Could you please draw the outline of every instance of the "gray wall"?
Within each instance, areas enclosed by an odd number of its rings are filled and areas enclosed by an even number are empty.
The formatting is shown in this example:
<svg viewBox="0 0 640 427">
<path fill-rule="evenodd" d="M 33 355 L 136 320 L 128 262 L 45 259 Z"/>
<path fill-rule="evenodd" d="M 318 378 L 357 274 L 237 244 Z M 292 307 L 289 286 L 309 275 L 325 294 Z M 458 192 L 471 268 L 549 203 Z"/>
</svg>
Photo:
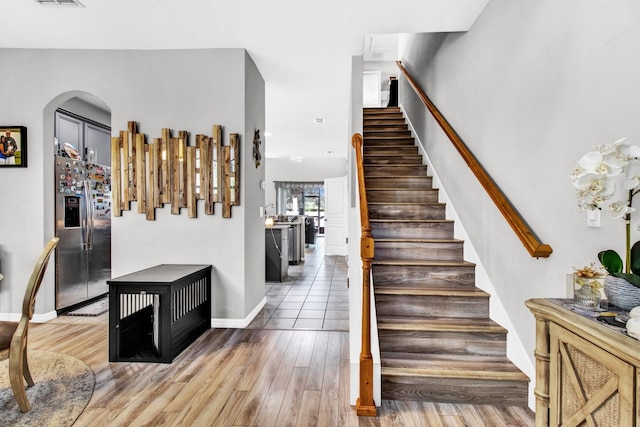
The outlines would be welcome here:
<svg viewBox="0 0 640 427">
<path fill-rule="evenodd" d="M 111 113 L 86 102 L 79 98 L 72 98 L 60 105 L 60 108 L 66 110 L 104 125 L 110 126 L 111 122 Z"/>
<path fill-rule="evenodd" d="M 0 178 L 12 184 L 0 187 L 0 218 L 15 218 L 15 225 L 4 231 L 0 241 L 6 278 L 0 290 L 0 313 L 20 312 L 19 302 L 33 262 L 43 245 L 53 234 L 52 164 L 53 112 L 59 105 L 81 93 L 93 94 L 105 102 L 111 110 L 112 135 L 127 127 L 127 121 L 138 121 L 140 132 L 159 138 L 162 128 L 190 131 L 192 144 L 197 133 L 210 134 L 212 124 L 221 124 L 226 144 L 230 132 L 241 134 L 242 159 L 241 170 L 242 199 L 240 206 L 233 207 L 231 219 L 222 219 L 220 204 L 213 216 L 205 215 L 200 204 L 197 219 L 189 219 L 185 208 L 180 215 L 170 215 L 170 206 L 156 210 L 156 221 L 146 221 L 144 215 L 135 212 L 136 205 L 112 222 L 112 276 L 115 277 L 160 263 L 202 263 L 215 265 L 213 318 L 244 319 L 251 310 L 250 304 L 264 298 L 264 290 L 255 285 L 257 274 L 252 271 L 249 278 L 245 266 L 249 256 L 251 260 L 264 259 L 264 245 L 247 245 L 256 226 L 245 224 L 245 207 L 252 204 L 263 172 L 249 169 L 248 160 L 254 127 L 264 126 L 264 82 L 244 49 L 124 51 L 1 49 L 2 63 L 10 63 L 0 82 L 0 93 L 13 103 L 0 103 L 0 113 L 5 123 L 28 126 L 29 136 L 29 168 L 0 171 Z M 54 277 L 49 273 L 40 292 L 37 307 L 38 314 L 54 310 Z"/>
<path fill-rule="evenodd" d="M 265 119 L 265 84 L 259 71 L 249 55 L 245 53 L 245 122 L 243 148 L 241 155 L 243 159 L 243 180 L 241 184 L 243 199 L 243 210 L 245 231 L 244 236 L 245 253 L 244 257 L 245 309 L 245 316 L 257 307 L 265 297 L 265 256 L 264 233 L 264 219 L 259 216 L 259 208 L 265 204 L 264 200 L 265 195 L 259 183 L 265 179 L 264 141 L 261 145 L 262 160 L 260 166 L 256 168 L 253 153 L 253 141 L 255 130 L 259 129 L 261 138 L 264 139 Z"/>
<path fill-rule="evenodd" d="M 640 57 L 638 53 L 640 3 L 627 1 L 568 0 L 560 2 L 552 0 L 492 0 L 469 33 L 443 35 L 423 34 L 412 37 L 402 61 L 545 244 L 550 244 L 555 252 L 547 260 L 531 258 L 446 138 L 405 83 L 401 81 L 401 102 L 426 148 L 427 153 L 475 248 L 515 329 L 509 333 L 519 335 L 532 361 L 535 331 L 533 316 L 523 306 L 526 299 L 540 297 L 563 297 L 565 293 L 565 276 L 575 268 L 596 261 L 597 252 L 610 247 L 622 252 L 624 245 L 624 226 L 621 220 L 602 217 L 602 228 L 587 228 L 585 214 L 578 211 L 574 190 L 569 179 L 575 162 L 595 145 L 609 143 L 627 135 L 632 142 L 640 143 L 640 99 L 636 95 L 640 90 Z"/>
</svg>

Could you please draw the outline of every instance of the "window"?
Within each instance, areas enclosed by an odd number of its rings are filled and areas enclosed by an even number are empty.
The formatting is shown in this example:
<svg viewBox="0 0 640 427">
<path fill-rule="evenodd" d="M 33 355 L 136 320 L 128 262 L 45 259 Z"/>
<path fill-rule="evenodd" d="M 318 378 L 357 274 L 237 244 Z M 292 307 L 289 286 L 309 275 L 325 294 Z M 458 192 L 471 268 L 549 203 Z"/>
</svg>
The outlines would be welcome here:
<svg viewBox="0 0 640 427">
<path fill-rule="evenodd" d="M 291 216 L 304 215 L 314 218 L 316 232 L 320 234 L 324 234 L 324 189 L 323 182 L 296 182 L 276 181 L 276 214 L 280 215 Z"/>
</svg>

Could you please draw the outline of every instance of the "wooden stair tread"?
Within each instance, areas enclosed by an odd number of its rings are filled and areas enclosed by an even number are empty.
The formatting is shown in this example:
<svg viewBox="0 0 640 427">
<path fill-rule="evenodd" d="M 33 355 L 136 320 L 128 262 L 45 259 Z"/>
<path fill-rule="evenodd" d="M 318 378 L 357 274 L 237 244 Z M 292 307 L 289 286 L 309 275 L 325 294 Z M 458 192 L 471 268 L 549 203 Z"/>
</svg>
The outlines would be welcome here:
<svg viewBox="0 0 640 427">
<path fill-rule="evenodd" d="M 368 205 L 417 205 L 438 206 L 444 206 L 445 204 L 446 203 L 436 202 L 394 202 L 388 201 L 390 202 L 368 202 Z"/>
<path fill-rule="evenodd" d="M 415 168 L 426 169 L 428 165 L 424 164 L 420 164 L 402 163 L 398 163 L 394 164 L 387 165 L 369 164 L 364 164 L 365 169 L 368 168 L 380 167 L 395 168 Z M 366 176 L 366 170 L 365 172 L 365 178 Z"/>
<path fill-rule="evenodd" d="M 382 148 L 386 149 L 392 147 L 398 148 L 417 147 L 413 138 L 401 138 L 397 137 L 377 138 L 367 137 L 368 141 L 364 143 L 364 149 L 371 149 Z"/>
<path fill-rule="evenodd" d="M 457 267 L 463 266 L 466 267 L 472 267 L 476 264 L 463 260 L 459 261 L 440 261 L 418 260 L 390 259 L 378 260 L 375 259 L 371 261 L 373 265 L 385 265 L 408 266 L 416 266 Z"/>
<path fill-rule="evenodd" d="M 419 176 L 421 177 L 430 176 L 423 173 L 427 171 L 427 165 L 422 164 L 398 163 L 379 164 L 377 163 L 364 163 L 365 172 L 364 170 L 365 179 L 373 177 L 385 177 L 390 175 L 388 174 L 398 174 L 394 170 L 404 170 L 403 173 L 408 176 Z M 420 174 L 414 175 L 410 174 L 416 172 L 420 172 Z M 374 169 L 368 172 L 367 169 Z M 383 169 L 383 173 L 379 171 Z"/>
<path fill-rule="evenodd" d="M 412 191 L 410 192 L 417 191 L 424 191 L 435 192 L 439 191 L 438 189 L 429 187 L 425 188 L 403 187 L 375 187 L 373 188 L 367 188 L 367 191 L 371 190 L 380 191 Z"/>
<path fill-rule="evenodd" d="M 374 242 L 387 243 L 397 242 L 408 243 L 464 243 L 464 240 L 441 238 L 443 239 L 431 238 L 374 238 Z"/>
<path fill-rule="evenodd" d="M 420 154 L 416 153 L 365 153 L 364 155 L 365 161 L 368 157 L 369 159 L 374 158 L 381 157 L 385 158 L 394 157 L 403 157 L 401 158 L 405 159 L 408 157 L 422 157 Z"/>
<path fill-rule="evenodd" d="M 396 113 L 401 113 L 401 111 L 399 107 L 367 107 L 363 109 L 364 114 L 369 114 L 376 115 L 374 114 Z"/>
<path fill-rule="evenodd" d="M 412 224 L 452 224 L 454 221 L 451 219 L 372 219 L 368 222 L 375 222 L 383 224 L 403 224 L 407 223 Z"/>
<path fill-rule="evenodd" d="M 412 147 L 417 147 L 415 140 L 411 137 L 389 136 L 380 136 L 378 137 L 372 136 L 367 137 L 363 147 L 368 149 L 371 148 L 379 148 L 400 147 L 405 148 L 409 146 Z"/>
<path fill-rule="evenodd" d="M 389 179 L 398 179 L 419 180 L 423 180 L 428 181 L 433 179 L 433 177 L 429 175 L 414 175 L 398 173 L 396 174 L 387 174 L 383 176 L 369 176 L 365 177 L 365 181 L 378 180 L 382 178 Z M 425 166 L 423 165 L 417 164 L 413 166 Z M 385 164 L 384 167 L 391 166 Z M 369 188 L 369 185 L 366 186 Z M 409 188 L 411 187 L 406 187 Z"/>
<path fill-rule="evenodd" d="M 370 223 L 393 224 L 414 223 L 435 224 L 439 224 L 454 223 L 454 221 L 446 219 L 442 220 L 432 220 L 410 219 L 370 219 Z"/>
<path fill-rule="evenodd" d="M 404 140 L 415 140 L 408 130 L 388 129 L 379 129 L 372 131 L 367 131 L 363 137 L 365 145 L 367 140 L 391 140 L 395 139 Z"/>
<path fill-rule="evenodd" d="M 478 288 L 469 286 L 470 287 L 434 286 L 425 287 L 405 286 L 390 286 L 384 285 L 376 286 L 374 282 L 374 293 L 377 295 L 401 295 L 424 296 L 440 296 L 471 297 L 489 297 L 490 295 L 486 292 Z"/>
<path fill-rule="evenodd" d="M 448 317 L 416 317 L 378 316 L 377 324 L 379 329 L 385 330 L 406 331 L 420 331 L 465 332 L 478 333 L 482 332 L 489 333 L 507 333 L 506 329 L 501 326 L 490 319 L 475 319 Z"/>
<path fill-rule="evenodd" d="M 383 150 L 389 153 L 390 149 L 403 151 L 404 150 L 412 149 L 414 156 L 418 155 L 422 158 L 422 155 L 416 147 L 416 145 L 408 141 L 399 144 L 395 141 L 393 141 L 393 146 L 391 140 L 385 142 L 379 141 L 379 143 L 373 143 L 364 146 L 364 156 L 370 155 L 372 151 L 379 151 Z"/>
<path fill-rule="evenodd" d="M 381 375 L 388 376 L 437 377 L 475 379 L 486 379 L 510 381 L 529 381 L 529 377 L 521 371 L 506 357 L 502 357 L 471 355 L 463 355 L 394 353 L 381 353 L 382 358 Z"/>
</svg>

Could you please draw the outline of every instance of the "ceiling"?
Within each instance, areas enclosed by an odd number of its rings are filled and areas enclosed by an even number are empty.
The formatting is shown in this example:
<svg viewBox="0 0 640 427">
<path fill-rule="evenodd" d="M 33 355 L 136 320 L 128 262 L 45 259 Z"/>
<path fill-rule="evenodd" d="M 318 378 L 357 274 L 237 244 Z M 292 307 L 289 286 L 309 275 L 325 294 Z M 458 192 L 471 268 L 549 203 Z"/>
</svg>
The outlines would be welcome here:
<svg viewBox="0 0 640 427">
<path fill-rule="evenodd" d="M 345 157 L 349 139 L 349 110 L 352 55 L 362 55 L 373 60 L 391 59 L 370 50 L 393 51 L 393 34 L 402 33 L 464 31 L 471 27 L 489 0 L 398 0 L 393 2 L 377 0 L 325 0 L 321 2 L 304 0 L 79 0 L 84 7 L 66 6 L 45 6 L 31 0 L 1 0 L 0 14 L 3 18 L 0 47 L 20 48 L 137 49 L 225 48 L 246 48 L 266 82 L 266 114 L 265 145 L 267 157 Z M 316 118 L 324 118 L 325 124 L 314 124 Z"/>
</svg>

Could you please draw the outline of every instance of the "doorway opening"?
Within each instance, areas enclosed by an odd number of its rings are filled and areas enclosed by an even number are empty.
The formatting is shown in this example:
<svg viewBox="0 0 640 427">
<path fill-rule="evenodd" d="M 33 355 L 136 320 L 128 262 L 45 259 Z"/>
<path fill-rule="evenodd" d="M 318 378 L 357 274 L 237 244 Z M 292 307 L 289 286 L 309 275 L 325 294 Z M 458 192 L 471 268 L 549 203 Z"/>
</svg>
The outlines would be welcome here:
<svg viewBox="0 0 640 427">
<path fill-rule="evenodd" d="M 50 166 L 49 180 L 53 179 L 53 190 L 50 217 L 53 221 L 53 234 L 60 239 L 55 258 L 55 310 L 60 314 L 82 307 L 104 297 L 108 292 L 107 280 L 111 278 L 111 181 L 110 172 L 111 152 L 111 109 L 95 95 L 76 92 L 61 95 L 50 103 L 45 111 L 45 121 L 51 121 L 45 128 L 45 135 L 50 130 L 51 134 L 43 139 L 52 145 L 45 150 L 45 170 Z"/>
</svg>

